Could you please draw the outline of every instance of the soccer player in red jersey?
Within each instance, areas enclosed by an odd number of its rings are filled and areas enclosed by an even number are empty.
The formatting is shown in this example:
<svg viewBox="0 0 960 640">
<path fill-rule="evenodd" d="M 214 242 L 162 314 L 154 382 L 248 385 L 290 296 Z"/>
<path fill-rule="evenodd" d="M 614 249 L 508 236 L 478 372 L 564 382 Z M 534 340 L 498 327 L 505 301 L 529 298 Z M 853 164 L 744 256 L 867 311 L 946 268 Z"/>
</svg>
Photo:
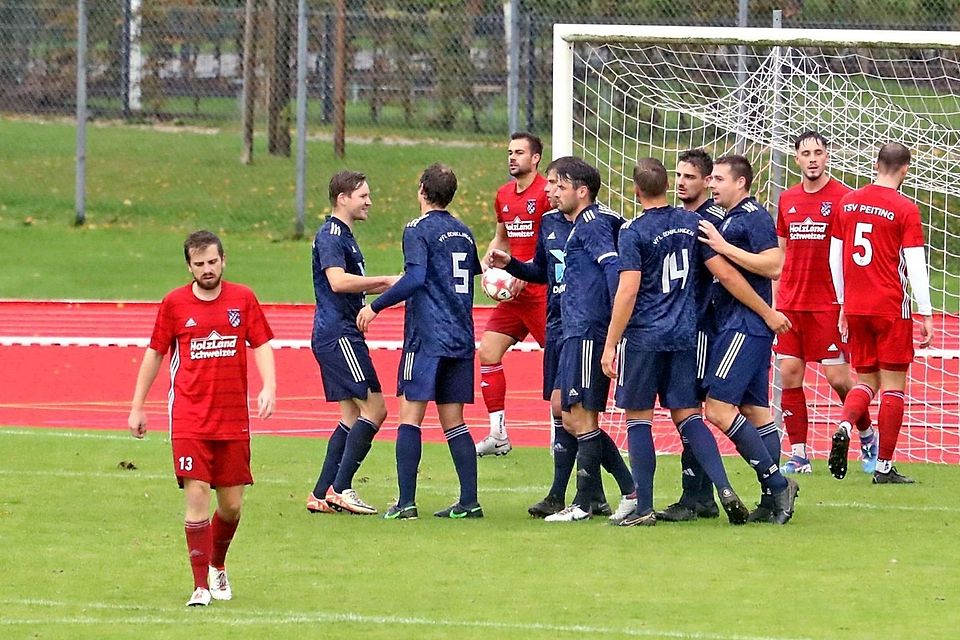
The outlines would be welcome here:
<svg viewBox="0 0 960 640">
<path fill-rule="evenodd" d="M 873 475 L 873 484 L 906 484 L 914 481 L 898 473 L 892 462 L 903 417 L 906 374 L 914 355 L 910 298 L 905 285 L 908 278 L 921 320 L 920 348 L 930 346 L 933 336 L 932 309 L 922 226 L 918 206 L 898 192 L 908 172 L 911 156 L 909 149 L 900 143 L 890 142 L 881 146 L 876 165 L 877 177 L 873 183 L 849 194 L 841 200 L 839 214 L 833 225 L 829 262 L 838 301 L 841 305 L 839 331 L 849 336 L 852 364 L 858 375 L 858 383 L 846 396 L 838 428 L 833 437 L 828 463 L 832 474 L 839 479 L 845 477 L 851 425 L 858 423 L 876 394 L 880 394 L 878 462 Z"/>
<path fill-rule="evenodd" d="M 512 449 L 507 433 L 504 410 L 506 387 L 502 358 L 509 348 L 531 333 L 541 346 L 545 345 L 546 287 L 541 284 L 526 284 L 518 278 L 515 282 L 514 297 L 497 305 L 482 334 L 478 352 L 481 376 L 481 390 L 490 419 L 490 434 L 476 445 L 477 456 L 504 455 Z M 538 232 L 542 215 L 551 209 L 545 190 L 546 180 L 537 170 L 543 147 L 541 140 L 533 134 L 518 131 L 512 135 L 508 148 L 508 170 L 513 179 L 498 189 L 494 204 L 497 221 L 496 232 L 482 260 L 485 269 L 494 250 L 509 252 L 518 261 L 530 261 L 534 256 Z"/>
<path fill-rule="evenodd" d="M 778 205 L 777 232 L 785 257 L 780 280 L 774 282 L 775 307 L 789 318 L 792 328 L 775 339 L 774 347 L 782 378 L 781 406 L 784 424 L 791 447 L 791 456 L 782 467 L 783 473 L 811 473 L 812 466 L 806 450 L 808 429 L 808 407 L 803 384 L 807 361 L 819 362 L 827 380 L 842 402 L 854 384 L 837 324 L 839 309 L 829 273 L 830 224 L 836 218 L 840 200 L 852 190 L 828 174 L 829 153 L 827 140 L 817 131 L 806 131 L 795 139 L 796 161 L 801 174 L 801 182 L 781 194 Z M 877 456 L 877 441 L 868 412 L 864 412 L 857 424 L 860 436 L 861 463 L 866 474 L 874 472 Z"/>
<path fill-rule="evenodd" d="M 269 341 L 273 335 L 254 293 L 245 286 L 222 280 L 225 259 L 221 240 L 210 231 L 196 231 L 186 238 L 183 251 L 194 282 L 171 291 L 161 303 L 153 333 L 139 370 L 128 425 L 134 438 L 143 438 L 148 427 L 144 403 L 167 351 L 171 350 L 170 366 L 169 421 L 175 473 L 185 497 L 185 530 L 195 589 L 187 606 L 206 606 L 213 599 L 229 600 L 233 597 L 225 569 L 225 557 L 239 522 L 244 486 L 253 483 L 250 467 L 250 437 L 247 398 L 246 344 L 250 344 L 263 385 L 257 399 L 258 415 L 262 420 L 272 416 L 276 402 L 275 359 Z M 217 508 L 211 521 L 209 514 L 212 488 L 217 492 Z"/>
</svg>

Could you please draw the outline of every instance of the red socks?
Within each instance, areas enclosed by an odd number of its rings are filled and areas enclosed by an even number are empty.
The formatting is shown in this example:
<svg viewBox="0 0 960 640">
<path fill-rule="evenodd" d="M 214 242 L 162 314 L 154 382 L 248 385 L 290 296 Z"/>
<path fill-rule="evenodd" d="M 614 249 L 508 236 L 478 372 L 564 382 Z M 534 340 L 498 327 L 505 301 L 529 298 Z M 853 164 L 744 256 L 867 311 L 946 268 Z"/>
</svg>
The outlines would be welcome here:
<svg viewBox="0 0 960 640">
<path fill-rule="evenodd" d="M 197 522 L 185 522 L 185 531 L 190 562 L 193 575 L 195 588 L 208 588 L 208 568 L 211 562 L 211 530 L 210 519 Z"/>
<path fill-rule="evenodd" d="M 894 455 L 899 434 L 901 428 L 904 410 L 904 393 L 897 391 L 884 391 L 881 395 L 878 418 L 879 434 L 879 453 L 878 458 L 884 460 L 892 460 Z"/>
<path fill-rule="evenodd" d="M 783 389 L 781 396 L 781 407 L 784 425 L 791 445 L 806 444 L 808 433 L 808 413 L 805 395 L 803 387 Z"/>
<path fill-rule="evenodd" d="M 505 377 L 502 363 L 499 362 L 494 364 L 480 366 L 481 382 L 481 390 L 488 413 L 491 413 L 504 410 L 506 386 Z"/>
<path fill-rule="evenodd" d="M 215 512 L 212 521 L 212 552 L 210 558 L 210 565 L 218 569 L 223 569 L 225 565 L 225 556 L 239 524 L 239 518 L 232 522 L 221 519 L 219 512 Z"/>
<path fill-rule="evenodd" d="M 856 384 L 848 393 L 843 403 L 843 407 L 841 413 L 841 420 L 860 427 L 865 416 L 869 422 L 868 408 L 874 396 L 874 392 L 867 386 L 863 384 Z"/>
</svg>

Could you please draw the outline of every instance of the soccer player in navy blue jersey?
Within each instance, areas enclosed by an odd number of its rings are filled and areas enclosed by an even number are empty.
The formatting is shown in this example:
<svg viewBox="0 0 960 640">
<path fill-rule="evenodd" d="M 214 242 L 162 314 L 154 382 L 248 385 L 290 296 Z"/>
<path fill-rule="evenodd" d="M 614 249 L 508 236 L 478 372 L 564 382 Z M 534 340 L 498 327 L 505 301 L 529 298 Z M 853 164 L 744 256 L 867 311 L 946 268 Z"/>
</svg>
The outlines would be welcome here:
<svg viewBox="0 0 960 640">
<path fill-rule="evenodd" d="M 785 524 L 792 517 L 798 486 L 793 478 L 786 479 L 779 471 L 780 438 L 769 408 L 769 370 L 774 333 L 758 314 L 744 305 L 723 288 L 715 285 L 713 299 L 716 316 L 717 336 L 711 348 L 706 381 L 708 392 L 705 407 L 707 418 L 733 441 L 738 451 L 756 472 L 766 498 L 751 516 L 751 521 L 764 521 Z M 719 228 L 707 221 L 701 221 L 702 241 L 733 264 L 768 305 L 772 303 L 772 279 L 779 277 L 783 259 L 772 217 L 750 193 L 753 177 L 752 167 L 746 157 L 730 154 L 715 161 L 710 187 L 716 203 L 728 211 Z"/>
<path fill-rule="evenodd" d="M 553 450 L 554 476 L 552 485 L 546 497 L 528 509 L 530 515 L 541 518 L 557 513 L 566 506 L 566 489 L 577 455 L 577 438 L 564 425 L 557 374 L 562 338 L 561 298 L 566 286 L 564 275 L 565 265 L 564 248 L 576 217 L 574 213 L 564 213 L 556 208 L 555 191 L 558 179 L 557 168 L 575 159 L 571 156 L 555 159 L 547 168 L 545 191 L 553 209 L 542 216 L 534 257 L 530 262 L 523 262 L 500 250 L 493 250 L 488 257 L 489 266 L 502 268 L 523 281 L 547 284 L 546 340 L 543 358 L 543 399 L 551 402 L 553 425 Z M 631 512 L 635 506 L 634 483 L 616 445 L 607 433 L 602 431 L 603 445 L 602 466 L 615 476 L 623 496 L 616 512 L 611 512 L 603 495 L 597 496 L 590 507 L 592 513 L 602 513 L 618 519 Z"/>
<path fill-rule="evenodd" d="M 560 511 L 546 517 L 545 521 L 560 522 L 584 520 L 590 517 L 593 498 L 602 492 L 599 471 L 604 447 L 598 420 L 599 412 L 605 410 L 609 385 L 599 366 L 600 350 L 593 347 L 604 339 L 617 279 L 616 235 L 622 222 L 621 216 L 598 206 L 596 199 L 601 185 L 599 171 L 582 160 L 575 158 L 557 168 L 558 179 L 555 195 L 558 208 L 563 213 L 575 216 L 575 222 L 564 248 L 565 265 L 564 270 L 565 289 L 561 297 L 562 342 L 557 376 L 564 422 L 577 437 L 577 492 L 572 503 Z"/>
<path fill-rule="evenodd" d="M 716 225 L 722 222 L 725 212 L 709 195 L 708 184 L 713 168 L 712 157 L 702 149 L 690 149 L 678 155 L 675 173 L 675 193 L 679 205 Z M 714 518 L 720 514 L 714 498 L 713 484 L 693 454 L 685 438 L 681 434 L 681 482 L 682 492 L 678 501 L 657 512 L 657 520 L 667 522 L 690 521 L 699 517 Z M 704 276 L 696 280 L 694 289 L 697 302 L 697 378 L 700 402 L 706 398 L 706 390 L 703 385 L 710 341 L 714 333 L 713 313 L 711 301 L 712 278 Z"/>
<path fill-rule="evenodd" d="M 331 178 L 328 189 L 332 212 L 315 236 L 312 249 L 313 282 L 316 302 L 311 343 L 312 350 L 320 368 L 326 399 L 339 404 L 342 418 L 330 437 L 320 474 L 306 505 L 308 512 L 319 513 L 343 510 L 359 514 L 374 514 L 376 509 L 363 501 L 352 487 L 353 477 L 370 449 L 372 441 L 387 415 L 379 380 L 363 337 L 356 326 L 356 316 L 364 302 L 365 293 L 381 293 L 398 280 L 396 276 L 371 277 L 365 274 L 364 258 L 353 232 L 353 223 L 367 219 L 372 202 L 366 175 L 352 171 L 340 171 Z"/>
<path fill-rule="evenodd" d="M 617 380 L 617 405 L 625 410 L 630 457 L 637 486 L 637 504 L 635 512 L 622 519 L 621 526 L 650 525 L 657 523 L 653 508 L 653 483 L 656 461 L 652 432 L 654 400 L 669 410 L 677 429 L 718 489 L 721 501 L 732 524 L 745 524 L 748 512 L 729 484 L 715 440 L 699 414 L 700 401 L 696 377 L 697 313 L 697 282 L 707 278 L 703 265 L 727 288 L 771 322 L 779 322 L 779 315 L 768 306 L 730 264 L 698 240 L 700 215 L 667 204 L 668 174 L 659 159 L 640 159 L 634 170 L 635 192 L 644 213 L 621 227 L 619 241 L 620 269 L 619 284 L 601 361 L 605 374 Z"/>
<path fill-rule="evenodd" d="M 404 274 L 397 283 L 371 304 L 363 307 L 357 317 L 357 327 L 364 332 L 380 311 L 405 300 L 404 344 L 398 375 L 400 402 L 396 455 L 400 496 L 384 515 L 388 519 L 412 519 L 418 516 L 415 500 L 417 473 L 421 456 L 421 426 L 429 400 L 435 403 L 460 482 L 460 496 L 456 503 L 433 514 L 445 518 L 479 518 L 484 515 L 477 499 L 477 460 L 475 446 L 463 417 L 463 405 L 474 400 L 474 325 L 472 316 L 474 279 L 481 271 L 475 240 L 470 229 L 446 210 L 456 193 L 457 179 L 451 168 L 434 163 L 421 174 L 418 195 L 421 215 L 406 225 L 403 236 Z"/>
</svg>

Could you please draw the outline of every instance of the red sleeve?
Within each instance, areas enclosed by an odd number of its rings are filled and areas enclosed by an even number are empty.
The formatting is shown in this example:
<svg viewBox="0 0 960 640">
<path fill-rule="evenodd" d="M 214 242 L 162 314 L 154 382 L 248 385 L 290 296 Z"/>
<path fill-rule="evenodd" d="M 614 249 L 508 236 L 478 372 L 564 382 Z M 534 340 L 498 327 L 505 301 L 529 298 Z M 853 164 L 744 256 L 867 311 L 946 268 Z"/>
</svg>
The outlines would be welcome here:
<svg viewBox="0 0 960 640">
<path fill-rule="evenodd" d="M 255 295 L 251 291 L 248 303 L 248 316 L 250 319 L 250 326 L 247 336 L 247 341 L 252 348 L 257 348 L 270 341 L 274 336 L 260 305 Z"/>
<path fill-rule="evenodd" d="M 494 202 L 494 206 L 495 216 L 497 223 L 503 222 L 501 215 L 502 208 L 502 204 L 500 198 L 500 190 L 498 190 L 496 194 Z"/>
<path fill-rule="evenodd" d="M 777 216 L 777 236 L 781 238 L 788 238 L 788 231 L 786 223 L 782 215 L 782 211 L 780 206 L 780 202 L 782 202 L 782 197 L 779 203 L 778 201 Z"/>
<path fill-rule="evenodd" d="M 902 247 L 923 247 L 925 243 L 920 215 L 918 207 L 914 203 L 910 203 L 904 208 L 905 214 L 903 225 L 903 234 Z"/>
<path fill-rule="evenodd" d="M 153 332 L 150 340 L 149 347 L 161 354 L 166 354 L 175 338 L 173 328 L 175 323 L 173 319 L 172 306 L 169 294 L 161 303 L 158 311 Z"/>
</svg>

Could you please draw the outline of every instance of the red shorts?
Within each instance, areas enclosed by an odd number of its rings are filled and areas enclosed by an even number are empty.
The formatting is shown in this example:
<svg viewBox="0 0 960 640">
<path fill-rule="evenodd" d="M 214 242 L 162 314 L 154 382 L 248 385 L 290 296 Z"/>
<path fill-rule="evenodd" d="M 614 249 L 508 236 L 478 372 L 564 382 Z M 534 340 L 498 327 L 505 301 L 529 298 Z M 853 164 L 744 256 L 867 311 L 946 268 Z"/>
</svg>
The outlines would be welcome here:
<svg viewBox="0 0 960 640">
<path fill-rule="evenodd" d="M 851 352 L 852 365 L 859 373 L 872 373 L 881 369 L 891 371 L 906 371 L 914 357 L 912 320 L 892 317 L 860 316 L 847 316 L 848 335 Z"/>
<path fill-rule="evenodd" d="M 524 295 L 522 291 L 518 299 L 501 302 L 496 306 L 489 318 L 484 330 L 504 334 L 521 342 L 530 333 L 542 348 L 546 344 L 545 334 L 546 312 L 546 297 L 539 295 L 534 296 Z"/>
<path fill-rule="evenodd" d="M 793 357 L 809 362 L 818 362 L 828 365 L 847 363 L 846 353 L 847 345 L 842 340 L 838 327 L 839 307 L 834 309 L 822 311 L 782 311 L 790 321 L 792 326 L 789 331 L 776 337 L 774 343 L 774 351 L 780 358 Z"/>
<path fill-rule="evenodd" d="M 181 489 L 185 478 L 200 480 L 209 484 L 213 487 L 225 487 L 254 484 L 250 466 L 250 439 L 238 440 L 173 439 L 172 444 L 173 462 L 176 476 Z"/>
</svg>

